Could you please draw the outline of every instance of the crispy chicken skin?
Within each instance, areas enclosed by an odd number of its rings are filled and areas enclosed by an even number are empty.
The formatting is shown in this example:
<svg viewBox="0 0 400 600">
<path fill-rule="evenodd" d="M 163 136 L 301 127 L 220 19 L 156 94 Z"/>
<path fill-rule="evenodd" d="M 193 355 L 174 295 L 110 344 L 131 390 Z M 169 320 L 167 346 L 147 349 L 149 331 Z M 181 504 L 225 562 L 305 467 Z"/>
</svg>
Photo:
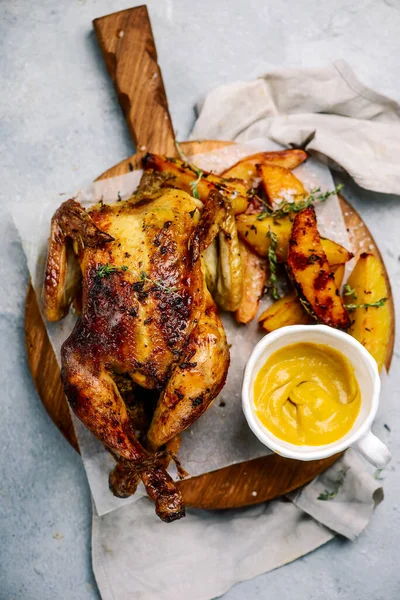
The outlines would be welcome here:
<svg viewBox="0 0 400 600">
<path fill-rule="evenodd" d="M 68 280 L 68 245 L 72 245 L 78 258 L 82 275 L 82 312 L 71 335 L 63 345 L 61 375 L 66 395 L 75 414 L 110 450 L 119 462 L 110 477 L 110 485 L 116 495 L 125 496 L 134 492 L 140 476 L 161 520 L 172 521 L 185 515 L 181 496 L 165 469 L 165 461 L 156 452 L 181 431 L 187 428 L 205 411 L 224 384 L 229 363 L 229 352 L 224 331 L 214 303 L 206 287 L 201 254 L 212 241 L 225 214 L 224 202 L 217 191 L 211 191 L 204 205 L 183 191 L 160 187 L 166 178 L 146 173 L 138 192 L 129 200 L 109 205 L 98 204 L 86 212 L 75 200 L 67 200 L 53 216 L 44 284 L 44 314 L 50 320 L 58 320 L 66 314 L 73 295 L 64 291 Z M 134 422 L 118 385 L 120 375 L 127 375 L 140 387 L 161 392 L 147 435 L 139 443 Z"/>
</svg>

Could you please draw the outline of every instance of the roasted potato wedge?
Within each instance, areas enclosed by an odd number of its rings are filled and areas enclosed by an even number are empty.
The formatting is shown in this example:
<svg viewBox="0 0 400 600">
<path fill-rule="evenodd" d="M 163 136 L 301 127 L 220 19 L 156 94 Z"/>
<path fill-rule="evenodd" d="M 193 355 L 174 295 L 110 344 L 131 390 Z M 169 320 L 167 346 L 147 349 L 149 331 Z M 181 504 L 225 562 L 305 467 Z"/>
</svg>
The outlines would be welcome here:
<svg viewBox="0 0 400 600">
<path fill-rule="evenodd" d="M 301 324 L 307 324 L 312 322 L 312 318 L 305 310 L 298 298 L 295 292 L 291 292 L 274 302 L 269 308 L 265 310 L 259 318 L 259 321 L 262 327 L 268 332 L 270 332 L 285 326 Z"/>
<path fill-rule="evenodd" d="M 261 152 L 247 157 L 241 160 L 231 167 L 225 170 L 222 174 L 223 177 L 239 178 L 247 182 L 250 187 L 253 178 L 257 177 L 257 165 L 269 163 L 290 169 L 293 169 L 303 163 L 308 157 L 307 153 L 300 149 L 287 150 L 272 152 Z"/>
<path fill-rule="evenodd" d="M 255 318 L 264 289 L 266 283 L 267 273 L 267 261 L 256 254 L 244 243 L 239 240 L 242 261 L 243 275 L 243 293 L 241 301 L 238 308 L 235 313 L 236 322 L 246 324 Z"/>
<path fill-rule="evenodd" d="M 270 240 L 267 236 L 269 229 L 278 236 L 278 246 L 276 251 L 277 257 L 279 262 L 285 262 L 287 258 L 289 243 L 293 222 L 290 217 L 281 218 L 277 221 L 272 217 L 267 217 L 262 220 L 258 220 L 258 214 L 245 214 L 237 216 L 237 228 L 240 238 L 246 242 L 259 256 L 266 258 L 270 244 Z M 351 259 L 353 255 L 342 246 L 331 240 L 325 238 L 321 238 L 321 242 L 329 263 L 331 266 L 345 263 Z"/>
<path fill-rule="evenodd" d="M 334 281 L 337 289 L 340 291 L 341 289 L 344 277 L 345 269 L 345 264 L 341 264 L 332 267 L 333 277 L 334 275 Z"/>
<path fill-rule="evenodd" d="M 247 243 L 260 257 L 267 257 L 269 247 L 271 242 L 267 235 L 270 230 L 278 236 L 278 245 L 276 252 L 279 261 L 284 262 L 287 257 L 288 248 L 290 236 L 293 224 L 289 217 L 285 217 L 276 222 L 272 217 L 267 217 L 262 220 L 258 220 L 259 215 L 255 214 L 247 215 L 239 215 L 236 220 L 238 233 L 241 239 Z"/>
<path fill-rule="evenodd" d="M 236 311 L 240 304 L 243 292 L 243 273 L 239 242 L 236 226 L 235 217 L 231 208 L 228 204 L 226 216 L 221 226 L 218 236 L 219 251 L 218 274 L 217 286 L 214 298 L 218 305 L 223 309 L 227 311 Z"/>
<path fill-rule="evenodd" d="M 307 311 L 320 322 L 339 329 L 346 329 L 350 324 L 350 319 L 336 286 L 328 261 L 321 242 L 317 227 L 317 221 L 314 208 L 310 206 L 297 214 L 295 218 L 289 244 L 289 249 L 287 265 L 289 275 L 295 288 L 297 294 Z"/>
<path fill-rule="evenodd" d="M 388 348 L 391 338 L 393 319 L 391 303 L 387 301 L 380 307 L 358 308 L 350 312 L 352 323 L 347 332 L 353 336 L 366 348 L 375 359 L 380 370 L 385 363 Z M 380 261 L 374 254 L 362 253 L 348 280 L 348 286 L 355 290 L 355 295 L 347 295 L 343 301 L 347 304 L 363 304 L 377 302 L 384 298 L 389 298 L 391 293 Z"/>
<path fill-rule="evenodd" d="M 261 184 L 264 190 L 271 208 L 276 208 L 282 201 L 291 202 L 302 202 L 307 198 L 308 194 L 300 180 L 288 169 L 274 164 L 267 164 L 257 166 L 258 175 L 261 177 Z"/>
<path fill-rule="evenodd" d="M 295 292 L 290 292 L 272 304 L 269 308 L 264 311 L 258 319 L 261 325 L 268 333 L 284 326 L 311 323 L 312 319 L 302 305 Z M 345 265 L 339 265 L 332 268 L 336 287 L 340 289 L 343 280 L 345 269 Z"/>
<path fill-rule="evenodd" d="M 327 238 L 321 237 L 320 239 L 325 253 L 327 257 L 330 266 L 335 266 L 344 264 L 353 258 L 353 253 L 349 251 L 343 246 Z"/>
<path fill-rule="evenodd" d="M 234 214 L 239 214 L 245 212 L 249 203 L 248 188 L 242 180 L 231 180 L 203 171 L 197 171 L 193 166 L 178 159 L 165 157 L 165 156 L 153 154 L 147 154 L 143 159 L 143 168 L 146 170 L 153 170 L 157 172 L 166 172 L 170 173 L 172 177 L 165 182 L 165 187 L 175 187 L 183 190 L 192 195 L 196 195 L 200 200 L 205 201 L 211 189 L 217 188 L 224 197 L 232 206 Z"/>
</svg>

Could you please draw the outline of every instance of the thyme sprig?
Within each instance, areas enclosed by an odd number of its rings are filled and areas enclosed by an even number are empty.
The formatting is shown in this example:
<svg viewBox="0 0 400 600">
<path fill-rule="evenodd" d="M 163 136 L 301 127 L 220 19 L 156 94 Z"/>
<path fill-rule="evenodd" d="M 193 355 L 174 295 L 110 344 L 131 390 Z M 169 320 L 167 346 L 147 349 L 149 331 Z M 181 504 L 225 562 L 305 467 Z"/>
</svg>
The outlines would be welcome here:
<svg viewBox="0 0 400 600">
<path fill-rule="evenodd" d="M 113 266 L 108 263 L 104 264 L 106 265 L 101 265 L 96 271 L 96 275 L 101 279 L 106 277 L 115 272 L 125 272 L 129 271 L 135 275 L 133 271 L 129 269 L 129 267 L 125 265 L 119 266 Z M 160 280 L 157 281 L 149 277 L 148 276 L 145 271 L 141 271 L 140 276 L 140 282 L 146 282 L 150 283 L 168 293 L 170 293 L 180 297 L 176 292 L 176 288 L 167 286 Z"/>
<path fill-rule="evenodd" d="M 177 288 L 174 287 L 170 287 L 163 284 L 162 280 L 157 281 L 147 276 L 146 272 L 142 271 L 141 270 L 140 279 L 143 282 L 148 282 L 168 293 L 175 294 L 173 295 L 179 296 L 176 292 Z"/>
<path fill-rule="evenodd" d="M 200 182 L 203 176 L 203 171 L 199 169 L 195 166 L 194 168 L 196 172 L 197 178 L 195 181 L 190 182 L 190 187 L 192 192 L 192 196 L 196 199 L 200 199 L 200 196 L 198 190 L 198 185 Z"/>
<path fill-rule="evenodd" d="M 190 187 L 192 191 L 192 196 L 196 199 L 201 199 L 198 190 L 198 186 L 203 176 L 203 171 L 190 162 L 188 158 L 184 153 L 178 141 L 175 138 L 175 145 L 177 149 L 180 159 L 196 174 L 197 178 L 195 181 L 190 182 Z"/>
<path fill-rule="evenodd" d="M 325 202 L 331 196 L 339 193 L 343 189 L 343 184 L 339 184 L 331 191 L 321 192 L 321 188 L 316 188 L 310 191 L 308 198 L 306 200 L 297 202 L 295 201 L 291 202 L 285 201 L 280 202 L 278 208 L 274 211 L 266 209 L 258 215 L 257 220 L 263 220 L 268 217 L 272 217 L 274 221 L 294 213 L 295 214 L 299 212 L 313 204 Z"/>
<path fill-rule="evenodd" d="M 343 485 L 347 471 L 349 470 L 349 466 L 348 468 L 342 469 L 339 470 L 337 478 L 333 485 L 333 489 L 331 490 L 325 489 L 317 498 L 318 500 L 327 501 L 334 499 L 337 496 L 340 489 Z"/>
<path fill-rule="evenodd" d="M 278 237 L 270 228 L 266 236 L 270 239 L 270 245 L 268 249 L 268 255 L 269 269 L 270 275 L 267 284 L 268 288 L 272 290 L 271 291 L 273 299 L 278 300 L 280 297 L 279 292 L 277 286 L 278 278 L 276 273 L 277 271 L 278 260 L 277 259 L 276 251 L 278 243 Z"/>
<path fill-rule="evenodd" d="M 125 269 L 116 266 L 112 266 L 108 263 L 104 264 L 106 265 L 101 265 L 96 271 L 96 275 L 101 279 L 107 276 L 116 271 L 123 270 Z"/>
<path fill-rule="evenodd" d="M 377 301 L 369 303 L 351 304 L 345 304 L 345 306 L 348 311 L 352 311 L 361 308 L 369 309 L 367 308 L 373 307 L 377 308 L 383 306 L 388 299 L 385 297 Z"/>
<path fill-rule="evenodd" d="M 384 480 L 384 477 L 381 477 L 381 475 L 384 469 L 382 468 L 377 468 L 373 475 L 374 479 L 379 480 Z"/>
<path fill-rule="evenodd" d="M 343 295 L 346 296 L 353 296 L 354 299 L 357 299 L 357 293 L 355 289 L 351 287 L 347 282 L 343 287 Z"/>
<path fill-rule="evenodd" d="M 183 162 L 188 163 L 188 158 L 184 153 L 181 147 L 179 142 L 175 139 L 174 141 L 179 157 Z"/>
</svg>

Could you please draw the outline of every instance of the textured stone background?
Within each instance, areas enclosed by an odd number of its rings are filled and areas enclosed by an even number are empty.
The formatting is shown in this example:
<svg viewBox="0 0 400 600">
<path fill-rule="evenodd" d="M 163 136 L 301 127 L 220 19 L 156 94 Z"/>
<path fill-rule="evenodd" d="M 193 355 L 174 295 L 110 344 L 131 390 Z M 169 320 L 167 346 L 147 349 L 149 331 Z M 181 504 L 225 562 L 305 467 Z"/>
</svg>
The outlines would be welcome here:
<svg viewBox="0 0 400 600">
<path fill-rule="evenodd" d="M 63 192 L 83 185 L 134 151 L 92 31 L 91 19 L 135 4 L 133 0 L 1 0 L 0 5 L 0 195 L 4 206 L 20 201 L 28 191 L 37 195 L 38 206 L 43 191 Z M 0 410 L 0 600 L 93 600 L 99 598 L 92 573 L 90 557 L 91 501 L 81 461 L 51 423 L 35 392 L 25 360 L 23 324 L 24 299 L 28 276 L 22 250 L 9 214 L 4 210 L 0 225 L 0 269 L 2 289 L 0 296 Z M 270 68 L 285 66 L 317 66 L 340 57 L 347 59 L 363 82 L 399 100 L 400 0 L 302 0 L 246 0 L 200 0 L 149 0 L 148 3 L 173 119 L 179 138 L 186 138 L 194 119 L 193 104 L 208 90 L 221 83 L 252 78 Z M 390 401 L 386 402 L 375 430 L 390 444 L 394 457 L 390 468 L 383 474 L 386 500 L 377 510 L 367 531 L 354 544 L 339 539 L 282 569 L 236 586 L 225 597 L 229 600 L 278 598 L 282 600 L 345 599 L 395 600 L 400 597 L 399 547 L 400 537 L 400 481 L 397 475 L 400 457 L 400 418 L 394 404 L 400 387 L 397 345 L 389 388 Z M 400 244 L 399 232 L 400 198 L 367 193 L 348 183 L 346 194 L 363 216 L 379 243 L 391 277 L 395 296 L 399 298 Z M 383 428 L 384 421 L 392 427 L 390 433 Z"/>
</svg>

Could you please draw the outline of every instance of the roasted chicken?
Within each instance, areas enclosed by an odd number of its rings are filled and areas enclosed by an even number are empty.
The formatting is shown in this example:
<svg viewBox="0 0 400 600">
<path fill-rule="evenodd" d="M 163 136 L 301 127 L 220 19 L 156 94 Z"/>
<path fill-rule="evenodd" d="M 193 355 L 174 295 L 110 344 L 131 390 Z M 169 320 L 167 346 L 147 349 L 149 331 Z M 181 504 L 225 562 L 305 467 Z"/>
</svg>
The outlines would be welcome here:
<svg viewBox="0 0 400 600">
<path fill-rule="evenodd" d="M 133 493 L 140 478 L 163 521 L 172 521 L 185 515 L 181 496 L 165 467 L 165 456 L 159 451 L 178 434 L 189 426 L 205 411 L 224 385 L 229 363 L 229 352 L 225 334 L 214 302 L 206 286 L 202 254 L 214 239 L 226 215 L 225 201 L 217 190 L 212 190 L 202 202 L 184 191 L 165 187 L 166 174 L 146 172 L 137 193 L 130 199 L 110 205 L 100 203 L 86 211 L 73 198 L 60 206 L 52 220 L 44 287 L 44 314 L 49 321 L 59 320 L 66 314 L 81 285 L 81 314 L 72 333 L 62 347 L 62 380 L 67 398 L 76 415 L 112 453 L 118 462 L 110 477 L 110 486 L 116 495 L 125 496 Z M 136 388 L 141 390 L 141 397 L 151 405 L 154 389 L 159 394 L 155 408 L 150 411 L 150 423 L 139 440 L 131 401 Z M 81 283 L 77 277 L 76 257 L 80 263 Z"/>
</svg>

